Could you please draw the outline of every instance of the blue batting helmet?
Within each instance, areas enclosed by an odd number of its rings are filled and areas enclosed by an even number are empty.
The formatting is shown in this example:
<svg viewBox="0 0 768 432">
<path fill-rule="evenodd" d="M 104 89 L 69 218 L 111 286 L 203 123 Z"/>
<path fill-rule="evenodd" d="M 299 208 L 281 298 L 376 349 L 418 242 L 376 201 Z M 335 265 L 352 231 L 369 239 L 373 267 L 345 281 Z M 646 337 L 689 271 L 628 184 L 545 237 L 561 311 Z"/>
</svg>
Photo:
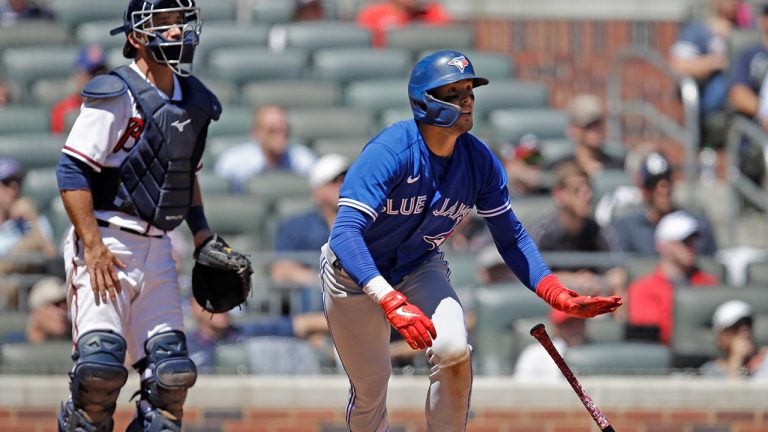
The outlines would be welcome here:
<svg viewBox="0 0 768 432">
<path fill-rule="evenodd" d="M 476 75 L 472 64 L 466 56 L 456 51 L 440 51 L 431 54 L 418 61 L 413 69 L 409 80 L 408 91 L 411 108 L 415 119 L 428 124 L 441 127 L 450 127 L 457 121 L 461 113 L 461 107 L 437 99 L 428 92 L 440 86 L 467 79 L 472 79 L 474 87 L 488 84 L 490 80 Z"/>
<path fill-rule="evenodd" d="M 113 36 L 122 33 L 127 35 L 131 33 L 146 36 L 139 41 L 149 47 L 154 59 L 157 63 L 168 65 L 177 75 L 185 76 L 190 74 L 181 68 L 181 64 L 188 64 L 192 63 L 195 48 L 199 43 L 199 37 L 202 27 L 202 17 L 198 6 L 197 8 L 194 0 L 130 0 L 123 16 L 123 25 L 110 31 Z M 183 19 L 181 23 L 164 23 L 156 25 L 153 20 L 156 13 L 182 13 Z M 182 34 L 181 38 L 177 40 L 170 40 L 163 37 L 163 33 L 174 27 L 179 28 Z M 135 49 L 127 40 L 123 50 L 124 57 L 131 58 L 135 57 Z"/>
</svg>

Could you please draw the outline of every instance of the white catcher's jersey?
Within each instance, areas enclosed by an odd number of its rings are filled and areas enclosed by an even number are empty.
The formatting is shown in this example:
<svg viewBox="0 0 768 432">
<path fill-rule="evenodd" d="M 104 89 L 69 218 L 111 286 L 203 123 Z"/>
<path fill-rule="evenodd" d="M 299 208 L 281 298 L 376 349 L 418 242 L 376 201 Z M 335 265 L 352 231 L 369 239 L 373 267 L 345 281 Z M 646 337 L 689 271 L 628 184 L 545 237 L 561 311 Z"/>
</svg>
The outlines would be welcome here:
<svg viewBox="0 0 768 432">
<path fill-rule="evenodd" d="M 144 129 L 144 118 L 132 94 L 129 91 L 118 97 L 102 99 L 87 99 L 81 108 L 80 114 L 74 124 L 63 148 L 64 153 L 85 163 L 97 172 L 101 172 L 102 168 L 118 168 L 138 140 Z M 154 227 L 147 231 L 147 223 L 138 217 L 115 211 L 95 211 L 95 217 L 138 232 L 146 232 L 150 235 L 159 235 L 164 232 Z M 183 95 L 177 78 L 174 74 L 174 93 L 171 100 L 181 100 Z M 147 79 L 134 62 L 129 67 Z M 158 89 L 158 93 L 165 99 L 169 99 L 167 95 Z"/>
</svg>

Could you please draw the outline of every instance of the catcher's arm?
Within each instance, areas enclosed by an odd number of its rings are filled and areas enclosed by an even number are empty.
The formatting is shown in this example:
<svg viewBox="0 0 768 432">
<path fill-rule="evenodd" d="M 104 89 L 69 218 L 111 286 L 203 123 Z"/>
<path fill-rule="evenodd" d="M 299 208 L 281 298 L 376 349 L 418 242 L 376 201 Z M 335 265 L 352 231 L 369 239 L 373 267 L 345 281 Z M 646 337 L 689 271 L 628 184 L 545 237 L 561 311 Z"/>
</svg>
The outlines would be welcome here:
<svg viewBox="0 0 768 432">
<path fill-rule="evenodd" d="M 193 191 L 192 203 L 186 218 L 187 223 L 193 235 L 194 245 L 196 249 L 200 247 L 206 239 L 210 238 L 213 234 L 208 225 L 208 223 L 204 213 L 201 192 L 199 185 L 198 178 L 195 176 Z"/>
</svg>

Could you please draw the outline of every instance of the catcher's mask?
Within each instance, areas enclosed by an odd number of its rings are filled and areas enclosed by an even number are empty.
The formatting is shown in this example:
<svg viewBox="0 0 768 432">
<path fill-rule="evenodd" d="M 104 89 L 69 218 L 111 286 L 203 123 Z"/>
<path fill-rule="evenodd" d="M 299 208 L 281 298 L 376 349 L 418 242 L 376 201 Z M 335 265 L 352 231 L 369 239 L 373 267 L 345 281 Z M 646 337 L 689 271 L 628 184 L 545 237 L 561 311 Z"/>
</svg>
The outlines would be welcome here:
<svg viewBox="0 0 768 432">
<path fill-rule="evenodd" d="M 193 59 L 195 47 L 199 44 L 199 38 L 202 28 L 202 18 L 199 7 L 196 7 L 194 0 L 130 0 L 123 17 L 123 25 L 112 30 L 109 34 L 114 35 L 121 33 L 129 34 L 133 33 L 137 41 L 149 47 L 154 61 L 167 66 L 176 74 L 182 76 L 187 76 L 191 73 L 181 68 L 182 63 L 191 65 Z M 171 23 L 154 24 L 157 15 L 163 13 L 181 13 L 181 20 Z M 127 58 L 134 58 L 136 53 L 135 49 L 127 40 L 123 49 L 123 55 Z M 182 35 L 177 39 L 166 39 L 162 34 L 173 28 L 178 28 Z"/>
<path fill-rule="evenodd" d="M 427 56 L 418 61 L 412 71 L 408 86 L 408 94 L 412 111 L 415 119 L 426 124 L 442 127 L 450 127 L 457 121 L 461 113 L 461 108 L 456 105 L 437 99 L 428 92 L 444 85 L 467 79 L 472 79 L 474 88 L 488 84 L 490 80 L 476 75 L 472 64 L 466 56 L 456 51 L 438 51 Z"/>
</svg>

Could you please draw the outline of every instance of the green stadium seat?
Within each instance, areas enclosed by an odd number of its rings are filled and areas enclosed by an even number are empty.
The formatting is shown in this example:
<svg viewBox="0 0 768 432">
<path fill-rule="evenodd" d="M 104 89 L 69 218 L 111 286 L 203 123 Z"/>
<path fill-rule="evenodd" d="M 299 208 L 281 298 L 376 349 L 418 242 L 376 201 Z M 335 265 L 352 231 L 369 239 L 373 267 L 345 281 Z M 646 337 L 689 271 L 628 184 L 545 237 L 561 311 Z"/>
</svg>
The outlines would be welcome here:
<svg viewBox="0 0 768 432">
<path fill-rule="evenodd" d="M 29 314 L 27 311 L 9 310 L 3 310 L 0 314 L 0 344 L 2 344 L 5 338 L 12 334 L 24 334 L 26 329 Z"/>
<path fill-rule="evenodd" d="M 76 40 L 80 46 L 93 44 L 97 44 L 101 46 L 105 49 L 122 48 L 126 40 L 125 36 L 116 35 L 111 37 L 109 32 L 120 24 L 120 14 L 116 17 L 113 16 L 103 20 L 83 22 L 82 24 L 78 25 L 75 31 Z"/>
<path fill-rule="evenodd" d="M 513 325 L 517 320 L 522 318 L 547 315 L 549 306 L 523 285 L 519 283 L 512 283 L 477 288 L 474 298 L 477 322 L 472 334 L 473 354 L 476 360 L 477 368 L 482 374 L 508 374 L 513 371 L 518 351 L 518 342 L 513 329 Z"/>
<path fill-rule="evenodd" d="M 49 205 L 46 215 L 52 227 L 57 244 L 61 241 L 72 225 L 64 207 L 63 203 L 61 199 L 57 199 Z"/>
<path fill-rule="evenodd" d="M 269 26 L 263 24 L 239 25 L 231 22 L 216 21 L 204 23 L 199 45 L 196 49 L 195 54 L 195 62 L 205 62 L 208 58 L 209 54 L 219 49 L 224 48 L 247 47 L 247 48 L 266 47 L 269 39 Z M 207 19 L 207 14 L 203 11 L 204 18 Z"/>
<path fill-rule="evenodd" d="M 214 170 L 216 162 L 221 154 L 228 148 L 251 141 L 253 139 L 247 134 L 240 134 L 242 135 L 213 136 L 212 138 L 209 134 L 206 144 L 206 148 L 203 157 L 204 169 L 210 170 Z"/>
<path fill-rule="evenodd" d="M 251 0 L 251 18 L 253 21 L 267 23 L 285 23 L 292 20 L 296 11 L 297 0 Z"/>
<path fill-rule="evenodd" d="M 595 175 L 590 178 L 590 182 L 592 187 L 594 199 L 593 201 L 596 202 L 605 194 L 613 191 L 620 186 L 633 186 L 634 184 L 625 171 L 617 169 L 606 169 Z"/>
<path fill-rule="evenodd" d="M 23 188 L 23 194 L 32 199 L 37 207 L 38 211 L 43 212 L 51 205 L 54 200 L 59 200 L 59 192 L 55 169 L 53 166 L 41 168 L 34 168 L 27 171 L 24 181 Z"/>
<path fill-rule="evenodd" d="M 230 186 L 227 180 L 216 175 L 212 170 L 212 167 L 204 167 L 204 168 L 197 176 L 201 191 L 205 202 L 205 197 L 225 195 L 230 193 Z"/>
<path fill-rule="evenodd" d="M 340 99 L 341 90 L 338 84 L 330 81 L 296 80 L 266 80 L 248 83 L 242 90 L 242 102 L 248 106 L 255 107 L 272 104 L 280 105 L 285 108 L 306 107 L 328 107 L 337 105 Z"/>
<path fill-rule="evenodd" d="M 724 286 L 712 288 L 679 288 L 674 290 L 674 316 L 671 346 L 676 367 L 696 367 L 706 360 L 717 355 L 711 321 L 713 313 L 718 306 L 726 301 L 733 299 L 742 299 L 751 305 L 755 314 L 768 317 L 768 297 L 764 286 L 753 287 L 735 288 Z M 768 336 L 760 335 L 764 339 Z"/>
<path fill-rule="evenodd" d="M 269 214 L 269 202 L 255 197 L 250 197 L 246 199 L 242 196 L 218 194 L 204 197 L 205 212 L 211 229 L 222 235 L 233 248 L 244 253 L 249 253 L 263 249 L 263 245 L 267 243 L 263 240 L 266 220 Z"/>
<path fill-rule="evenodd" d="M 26 134 L 0 135 L 0 154 L 4 156 L 16 158 L 22 165 L 26 169 L 30 169 L 42 167 L 54 167 L 58 162 L 66 137 L 59 135 L 54 135 L 47 133 L 28 133 Z M 4 110 L 0 108 L 0 131 L 5 130 L 3 123 L 6 118 Z"/>
<path fill-rule="evenodd" d="M 214 372 L 218 374 L 239 375 L 247 375 L 249 372 L 249 363 L 248 354 L 243 343 L 229 343 L 227 344 L 218 344 L 215 349 L 214 356 Z"/>
<path fill-rule="evenodd" d="M 380 116 L 379 126 L 381 130 L 382 129 L 390 125 L 399 121 L 406 120 L 413 120 L 413 114 L 411 108 L 394 108 L 392 109 L 387 109 L 383 110 Z"/>
<path fill-rule="evenodd" d="M 552 138 L 550 139 L 542 139 L 540 142 L 540 148 L 545 164 L 551 163 L 574 154 L 574 144 L 569 138 Z"/>
<path fill-rule="evenodd" d="M 555 204 L 551 197 L 547 196 L 534 196 L 530 197 L 522 197 L 512 200 L 512 210 L 525 227 L 529 227 L 535 222 L 553 213 L 556 209 Z"/>
<path fill-rule="evenodd" d="M 5 80 L 20 82 L 24 90 L 26 99 L 32 83 L 37 80 L 47 78 L 68 78 L 72 73 L 74 64 L 79 48 L 74 46 L 51 46 L 45 47 L 10 48 L 5 50 L 2 54 L 2 66 L 5 72 Z"/>
<path fill-rule="evenodd" d="M 576 375 L 662 375 L 669 374 L 672 363 L 671 350 L 666 345 L 647 343 L 631 342 L 611 343 L 586 344 L 567 348 L 564 358 Z"/>
<path fill-rule="evenodd" d="M 328 21 L 304 21 L 291 23 L 284 25 L 286 47 L 314 50 L 325 48 L 364 47 L 370 47 L 372 40 L 371 32 L 350 22 Z"/>
<path fill-rule="evenodd" d="M 106 58 L 107 64 L 109 68 L 115 68 L 123 65 L 127 65 L 132 61 L 124 57 L 122 53 L 122 46 L 114 48 L 107 49 Z"/>
<path fill-rule="evenodd" d="M 758 30 L 754 28 L 749 28 L 747 29 L 733 29 L 730 35 L 727 39 L 728 47 L 729 64 L 736 64 L 739 55 L 745 50 L 755 45 L 761 44 L 762 38 L 762 33 Z"/>
<path fill-rule="evenodd" d="M 204 79 L 203 82 L 216 96 L 222 105 L 230 105 L 239 102 L 239 90 L 237 86 L 229 81 L 212 79 Z"/>
<path fill-rule="evenodd" d="M 200 38 L 204 37 L 206 27 L 205 23 L 209 23 L 213 21 L 235 21 L 236 17 L 237 0 L 196 0 L 196 4 L 201 10 L 201 14 L 204 20 L 203 31 L 203 36 Z"/>
<path fill-rule="evenodd" d="M 255 80 L 272 79 L 295 79 L 302 78 L 309 58 L 308 53 L 303 50 L 293 49 L 275 53 L 266 48 L 259 48 L 243 47 L 241 48 L 222 48 L 214 51 L 208 57 L 203 76 L 225 80 L 229 80 L 239 85 Z"/>
<path fill-rule="evenodd" d="M 218 120 L 210 123 L 208 134 L 209 138 L 224 136 L 242 136 L 250 134 L 252 119 L 252 110 L 247 107 L 232 105 L 227 105 L 222 107 L 222 114 Z"/>
<path fill-rule="evenodd" d="M 547 85 L 542 83 L 530 81 L 509 79 L 503 80 L 493 80 L 492 85 L 479 87 L 474 90 L 476 101 L 474 108 L 477 118 L 484 118 L 492 111 L 502 109 L 527 108 L 547 108 L 549 103 L 549 89 Z"/>
<path fill-rule="evenodd" d="M 564 111 L 549 109 L 505 109 L 491 112 L 489 118 L 494 138 L 499 142 L 517 143 L 523 135 L 530 133 L 534 134 L 541 139 L 564 138 L 568 122 L 568 116 Z"/>
<path fill-rule="evenodd" d="M 41 79 L 36 81 L 32 84 L 29 96 L 32 104 L 44 107 L 48 109 L 75 91 L 74 84 L 69 78 L 52 78 L 50 79 Z"/>
<path fill-rule="evenodd" d="M 8 374 L 60 374 L 68 372 L 72 366 L 72 361 L 71 357 L 73 346 L 71 341 L 58 341 L 38 344 L 24 343 L 12 343 L 0 345 L 0 372 Z"/>
<path fill-rule="evenodd" d="M 344 99 L 347 106 L 358 108 L 367 109 L 373 112 L 379 112 L 388 109 L 408 109 L 409 105 L 408 93 L 408 80 L 403 78 L 401 79 L 388 79 L 362 80 L 350 82 L 346 87 Z"/>
<path fill-rule="evenodd" d="M 319 155 L 323 155 L 333 153 L 340 154 L 347 157 L 353 162 L 359 155 L 363 148 L 372 137 L 368 135 L 362 135 L 357 137 L 334 138 L 320 139 L 316 140 L 312 145 L 313 150 Z"/>
<path fill-rule="evenodd" d="M 463 253 L 447 250 L 445 252 L 445 259 L 449 262 L 451 284 L 454 288 L 459 289 L 471 287 L 475 287 L 479 282 L 477 275 L 478 268 L 477 261 L 477 253 Z"/>
<path fill-rule="evenodd" d="M 293 196 L 289 195 L 284 197 L 277 197 L 275 201 L 274 209 L 272 214 L 276 222 L 276 227 L 287 218 L 303 213 L 307 212 L 313 209 L 314 205 L 311 199 L 306 196 Z"/>
<path fill-rule="evenodd" d="M 315 51 L 311 74 L 318 79 L 346 82 L 355 80 L 385 78 L 405 78 L 410 71 L 411 55 L 407 50 L 397 49 L 348 48 L 328 48 Z"/>
<path fill-rule="evenodd" d="M 66 24 L 71 28 L 74 28 L 80 24 L 89 21 L 95 21 L 111 19 L 114 24 L 112 28 L 119 26 L 121 24 L 126 5 L 124 2 L 118 2 L 99 0 L 49 0 L 48 2 L 55 15 L 58 22 Z M 109 38 L 109 33 L 103 38 L 105 39 Z"/>
<path fill-rule="evenodd" d="M 0 26 L 0 51 L 10 48 L 19 47 L 44 46 L 51 46 L 71 43 L 71 38 L 69 29 L 65 24 L 46 21 L 27 21 L 23 25 L 5 26 Z"/>
<path fill-rule="evenodd" d="M 768 261 L 756 261 L 748 263 L 747 268 L 747 283 L 751 285 L 759 285 L 768 286 Z"/>
<path fill-rule="evenodd" d="M 309 141 L 325 138 L 357 137 L 369 134 L 374 125 L 374 116 L 367 111 L 341 107 L 328 107 L 326 108 L 294 108 L 287 110 L 288 122 L 292 137 Z"/>
<path fill-rule="evenodd" d="M 421 52 L 429 50 L 435 51 L 447 49 L 452 50 L 465 50 L 474 46 L 474 31 L 471 26 L 457 25 L 435 26 L 416 24 L 410 26 L 394 28 L 387 31 L 387 46 L 394 48 L 402 48 L 410 50 L 413 52 Z"/>
<path fill-rule="evenodd" d="M 41 106 L 31 106 L 9 105 L 0 108 L 0 148 L 5 148 L 7 142 L 12 138 L 22 139 L 23 137 L 12 137 L 9 135 L 26 134 L 34 134 L 45 133 L 50 130 L 50 114 L 49 109 Z M 29 147 L 26 147 L 25 151 L 29 151 Z M 19 142 L 20 146 L 25 142 Z"/>
<path fill-rule="evenodd" d="M 260 174 L 249 181 L 247 187 L 248 195 L 257 199 L 274 203 L 274 201 L 283 197 L 294 196 L 305 197 L 309 199 L 311 193 L 307 178 L 287 171 L 269 171 Z"/>
</svg>

